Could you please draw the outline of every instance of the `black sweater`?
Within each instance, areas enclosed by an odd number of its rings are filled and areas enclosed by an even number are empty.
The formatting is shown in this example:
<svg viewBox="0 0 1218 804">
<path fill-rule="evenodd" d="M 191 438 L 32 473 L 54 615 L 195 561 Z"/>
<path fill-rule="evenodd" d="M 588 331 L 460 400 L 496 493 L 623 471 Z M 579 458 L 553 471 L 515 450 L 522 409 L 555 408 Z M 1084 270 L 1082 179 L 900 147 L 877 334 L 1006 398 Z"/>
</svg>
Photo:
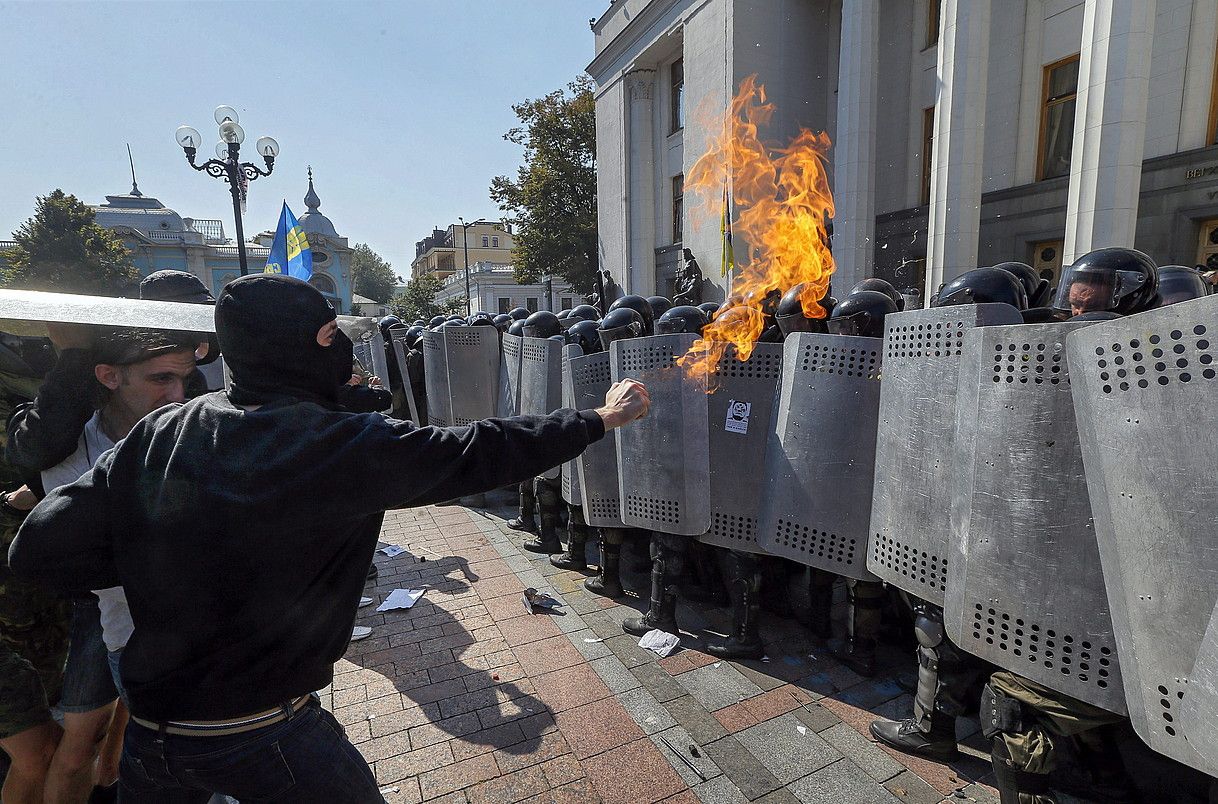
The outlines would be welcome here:
<svg viewBox="0 0 1218 804">
<path fill-rule="evenodd" d="M 219 392 L 158 410 L 140 421 L 124 441 L 101 457 L 91 473 L 49 495 L 29 514 L 9 552 L 13 573 L 65 590 L 124 586 L 136 629 L 123 654 L 122 671 L 134 714 L 149 720 L 223 719 L 256 712 L 326 686 L 347 644 L 385 509 L 430 504 L 515 483 L 571 459 L 605 434 L 597 413 L 560 410 L 548 416 L 489 420 L 458 428 L 420 428 L 376 414 L 337 413 L 312 403 L 274 403 L 248 413 Z"/>
</svg>

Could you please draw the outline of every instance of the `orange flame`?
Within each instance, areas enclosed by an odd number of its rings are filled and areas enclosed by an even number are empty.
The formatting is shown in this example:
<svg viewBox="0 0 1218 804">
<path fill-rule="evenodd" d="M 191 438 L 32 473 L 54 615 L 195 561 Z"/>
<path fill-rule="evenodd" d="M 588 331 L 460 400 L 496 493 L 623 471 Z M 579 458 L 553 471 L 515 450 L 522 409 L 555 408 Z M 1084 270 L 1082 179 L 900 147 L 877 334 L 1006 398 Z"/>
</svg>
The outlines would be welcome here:
<svg viewBox="0 0 1218 804">
<path fill-rule="evenodd" d="M 706 327 L 700 340 L 678 362 L 690 377 L 708 377 L 731 346 L 739 360 L 747 360 L 766 323 L 762 305 L 769 293 L 783 293 L 802 282 L 806 285 L 799 298 L 806 316 L 823 319 L 827 313 L 818 303 L 826 294 L 834 267 L 824 220 L 835 212 L 825 170 L 830 142 L 828 135 L 803 129 L 786 147 L 766 147 L 757 130 L 769 123 L 775 109 L 755 75 L 743 80 L 726 113 L 722 133 L 709 136 L 706 151 L 690 169 L 684 188 L 698 198 L 692 217 L 705 223 L 722 208 L 725 187 L 729 187 L 736 215 L 730 224 L 736 244 L 737 271 L 732 285 L 731 306 Z"/>
</svg>

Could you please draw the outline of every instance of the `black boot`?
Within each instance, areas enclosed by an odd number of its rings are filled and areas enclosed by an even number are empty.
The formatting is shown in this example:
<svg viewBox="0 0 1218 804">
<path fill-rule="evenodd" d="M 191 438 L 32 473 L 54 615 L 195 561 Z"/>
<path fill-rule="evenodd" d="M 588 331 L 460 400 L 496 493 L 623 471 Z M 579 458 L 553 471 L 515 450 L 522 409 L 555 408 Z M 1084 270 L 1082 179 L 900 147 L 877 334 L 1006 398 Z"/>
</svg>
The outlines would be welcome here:
<svg viewBox="0 0 1218 804">
<path fill-rule="evenodd" d="M 991 760 L 995 778 L 995 787 L 1000 796 L 1000 804 L 1021 804 L 1021 801 L 1051 802 L 1056 800 L 1047 774 L 1034 774 L 1021 769 L 1011 759 L 1005 745 L 1000 737 L 992 740 Z M 1094 796 L 1094 791 L 1086 791 L 1092 794 L 1085 797 L 1089 800 Z"/>
<path fill-rule="evenodd" d="M 807 624 L 813 636 L 822 641 L 828 641 L 832 636 L 832 626 L 831 621 L 833 597 L 833 585 L 837 576 L 822 570 L 811 568 L 808 587 L 809 601 L 809 608 L 807 616 Z"/>
<path fill-rule="evenodd" d="M 557 534 L 557 517 L 543 514 L 541 518 L 540 534 L 537 539 L 525 542 L 522 545 L 525 550 L 538 553 L 555 554 L 563 552 L 563 547 Z"/>
<path fill-rule="evenodd" d="M 897 721 L 877 720 L 870 723 L 870 732 L 877 740 L 902 753 L 918 756 L 942 762 L 953 760 L 959 756 L 955 730 L 955 718 L 936 712 L 930 716 L 930 730 L 924 733 L 913 718 Z"/>
<path fill-rule="evenodd" d="M 834 655 L 844 664 L 863 677 L 873 677 L 876 669 L 876 635 L 879 629 L 885 593 L 882 584 L 851 579 L 847 583 L 848 597 L 847 642 L 833 651 Z"/>
<path fill-rule="evenodd" d="M 507 526 L 513 530 L 531 533 L 538 533 L 535 517 L 535 499 L 532 481 L 524 481 L 519 486 L 519 516 L 507 521 Z"/>
<path fill-rule="evenodd" d="M 719 658 L 732 659 L 761 659 L 764 655 L 764 647 L 759 634 L 760 607 L 755 586 L 749 578 L 733 578 L 730 591 L 733 622 L 732 633 L 723 645 L 706 645 L 706 652 Z"/>
<path fill-rule="evenodd" d="M 627 619 L 621 624 L 624 632 L 638 636 L 642 636 L 651 631 L 657 629 L 672 634 L 680 633 L 675 618 L 676 601 L 676 586 L 669 584 L 669 573 L 676 574 L 677 567 L 670 567 L 666 549 L 654 540 L 652 547 L 651 584 L 651 604 L 648 612 L 641 617 Z"/>
<path fill-rule="evenodd" d="M 620 566 L 621 544 L 610 544 L 603 536 L 600 549 L 601 554 L 600 567 L 597 576 L 585 580 L 584 588 L 588 591 L 599 596 L 611 598 L 621 598 L 624 593 L 620 580 Z"/>
<path fill-rule="evenodd" d="M 586 544 L 588 537 L 588 530 L 583 518 L 582 513 L 578 508 L 571 506 L 568 523 L 568 546 L 566 552 L 558 556 L 551 556 L 550 561 L 553 566 L 566 570 L 579 571 L 585 571 L 588 567 L 586 559 Z"/>
</svg>

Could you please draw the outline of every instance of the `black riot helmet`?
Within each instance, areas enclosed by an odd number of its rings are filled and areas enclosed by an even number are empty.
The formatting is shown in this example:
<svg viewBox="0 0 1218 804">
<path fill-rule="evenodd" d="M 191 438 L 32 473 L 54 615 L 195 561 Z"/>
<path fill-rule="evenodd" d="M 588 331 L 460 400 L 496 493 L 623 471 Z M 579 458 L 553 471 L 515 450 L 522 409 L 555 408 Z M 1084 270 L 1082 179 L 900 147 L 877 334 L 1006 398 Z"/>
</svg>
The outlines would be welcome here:
<svg viewBox="0 0 1218 804">
<path fill-rule="evenodd" d="M 574 307 L 570 312 L 569 318 L 574 319 L 593 321 L 598 321 L 601 315 L 597 308 L 588 304 L 582 304 Z"/>
<path fill-rule="evenodd" d="M 441 324 L 441 328 L 454 327 L 464 327 L 468 326 L 466 322 L 463 318 L 458 317 L 454 318 L 451 318 L 445 321 Z"/>
<path fill-rule="evenodd" d="M 492 323 L 502 332 L 506 331 L 513 321 L 510 315 L 505 313 L 501 313 L 493 317 Z"/>
<path fill-rule="evenodd" d="M 844 300 L 836 305 L 827 323 L 828 332 L 837 335 L 849 335 L 878 338 L 883 337 L 885 315 L 898 312 L 897 303 L 886 294 L 875 290 L 852 291 Z"/>
<path fill-rule="evenodd" d="M 620 307 L 616 309 L 611 309 L 602 320 L 598 328 L 599 336 L 603 349 L 608 350 L 611 343 L 620 339 L 640 337 L 644 334 L 644 324 L 642 316 L 631 307 Z"/>
<path fill-rule="evenodd" d="M 565 309 L 556 314 L 560 321 L 564 321 L 571 316 L 571 309 Z"/>
<path fill-rule="evenodd" d="M 642 319 L 644 326 L 643 335 L 651 335 L 653 331 L 654 313 L 646 298 L 636 295 L 626 295 L 614 301 L 610 307 L 610 311 L 625 308 L 634 309 Z"/>
<path fill-rule="evenodd" d="M 428 324 L 424 319 L 418 318 L 412 321 L 412 326 L 419 326 L 424 327 Z"/>
<path fill-rule="evenodd" d="M 567 342 L 579 346 L 585 354 L 592 354 L 603 350 L 599 335 L 599 326 L 597 321 L 592 321 L 579 318 L 566 332 Z"/>
<path fill-rule="evenodd" d="M 554 341 L 560 344 L 567 345 L 567 340 L 565 334 L 560 333 L 549 336 L 547 339 L 548 340 Z"/>
<path fill-rule="evenodd" d="M 1024 287 L 1027 297 L 1029 308 L 1043 307 L 1048 304 L 1051 289 L 1049 281 L 1043 278 L 1029 265 L 1019 262 L 1003 262 L 992 267 L 1005 270 L 1015 276 Z"/>
<path fill-rule="evenodd" d="M 405 338 L 406 345 L 410 348 L 415 348 L 416 343 L 421 339 L 423 330 L 424 332 L 426 327 L 415 325 L 408 328 Z"/>
<path fill-rule="evenodd" d="M 1028 309 L 1027 296 L 1022 283 L 1013 274 L 1001 269 L 990 267 L 982 267 L 965 272 L 946 284 L 939 292 L 934 306 L 939 307 L 987 303 L 1004 303 L 1012 306 L 1019 310 Z"/>
<path fill-rule="evenodd" d="M 492 317 L 489 313 L 482 311 L 476 311 L 466 319 L 467 324 L 471 326 L 478 325 L 485 325 L 485 323 L 492 323 Z M 478 324 L 479 320 L 486 322 L 482 324 Z"/>
<path fill-rule="evenodd" d="M 663 313 L 655 323 L 655 334 L 660 335 L 684 333 L 696 335 L 701 335 L 703 327 L 708 323 L 706 315 L 703 311 L 696 307 L 690 306 L 677 306 L 669 309 Z"/>
<path fill-rule="evenodd" d="M 378 326 L 385 342 L 389 342 L 390 338 L 389 329 L 394 326 L 402 324 L 400 318 L 394 315 L 387 315 L 378 320 Z"/>
<path fill-rule="evenodd" d="M 713 320 L 719 309 L 720 305 L 716 302 L 706 302 L 696 306 L 707 316 L 708 321 Z"/>
<path fill-rule="evenodd" d="M 1134 249 L 1111 247 L 1093 251 L 1081 256 L 1071 265 L 1063 268 L 1056 298 L 1052 307 L 1075 316 L 1086 312 L 1105 311 L 1128 315 L 1150 309 L 1158 305 L 1158 268 L 1148 255 Z"/>
<path fill-rule="evenodd" d="M 672 308 L 673 304 L 671 300 L 666 297 L 660 296 L 651 296 L 646 299 L 652 309 L 653 315 L 653 324 L 667 311 Z"/>
<path fill-rule="evenodd" d="M 1209 295 L 1210 287 L 1199 271 L 1191 267 L 1178 265 L 1160 266 L 1158 270 L 1160 306 L 1164 306 Z"/>
<path fill-rule="evenodd" d="M 455 313 L 447 316 L 445 320 L 452 321 L 459 321 L 465 324 L 465 317 Z"/>
<path fill-rule="evenodd" d="M 524 320 L 518 320 L 513 321 L 508 327 L 506 334 L 517 336 L 523 336 Z"/>
<path fill-rule="evenodd" d="M 889 296 L 897 306 L 898 311 L 904 310 L 904 298 L 889 281 L 876 277 L 870 277 L 860 281 L 850 290 L 849 295 L 855 292 L 864 290 L 877 291 Z"/>
<path fill-rule="evenodd" d="M 800 283 L 789 289 L 781 298 L 776 309 L 774 317 L 782 335 L 786 337 L 796 332 L 806 332 L 823 333 L 827 331 L 825 324 L 827 318 L 816 319 L 807 317 L 804 312 L 800 296 L 806 287 L 806 283 Z M 826 307 L 826 317 L 829 311 Z M 824 303 L 822 299 L 822 308 Z"/>
<path fill-rule="evenodd" d="M 518 307 L 509 311 L 508 315 L 512 317 L 515 320 L 524 320 L 529 317 L 530 313 L 526 308 Z"/>
<path fill-rule="evenodd" d="M 428 329 L 436 329 L 448 319 L 442 315 L 438 315 L 431 318 L 428 323 Z"/>
<path fill-rule="evenodd" d="M 550 311 L 539 311 L 530 315 L 525 321 L 523 331 L 524 337 L 539 338 L 547 338 L 551 336 L 561 334 L 561 327 L 558 317 Z"/>
</svg>

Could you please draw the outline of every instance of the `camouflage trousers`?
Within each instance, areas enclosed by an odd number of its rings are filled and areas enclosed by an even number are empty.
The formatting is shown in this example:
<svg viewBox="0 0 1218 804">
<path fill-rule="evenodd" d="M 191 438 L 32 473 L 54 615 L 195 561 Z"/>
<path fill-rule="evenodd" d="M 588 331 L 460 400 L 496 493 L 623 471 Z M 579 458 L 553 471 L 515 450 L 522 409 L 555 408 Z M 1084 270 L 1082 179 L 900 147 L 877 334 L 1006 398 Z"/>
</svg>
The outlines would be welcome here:
<svg viewBox="0 0 1218 804">
<path fill-rule="evenodd" d="M 8 511 L 0 511 L 0 739 L 4 739 L 51 720 L 50 706 L 59 701 L 68 646 L 68 628 L 71 610 L 70 602 L 49 591 L 14 577 L 8 567 L 6 559 L 8 548 L 15 536 L 21 520 Z"/>
</svg>

